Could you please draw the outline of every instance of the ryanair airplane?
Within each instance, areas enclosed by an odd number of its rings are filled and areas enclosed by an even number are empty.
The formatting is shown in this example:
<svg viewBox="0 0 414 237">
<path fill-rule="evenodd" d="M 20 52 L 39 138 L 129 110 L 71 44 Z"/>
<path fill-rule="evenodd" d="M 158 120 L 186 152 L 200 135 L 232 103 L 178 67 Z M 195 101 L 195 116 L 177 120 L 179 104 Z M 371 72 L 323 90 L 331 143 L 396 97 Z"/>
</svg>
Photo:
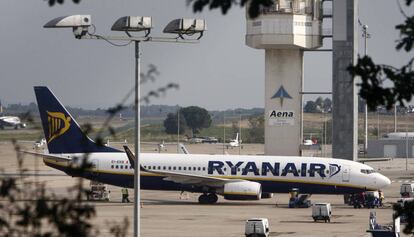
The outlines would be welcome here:
<svg viewBox="0 0 414 237">
<path fill-rule="evenodd" d="M 250 156 L 212 155 L 143 153 L 140 157 L 141 161 L 141 189 L 186 191 L 200 193 L 199 203 L 204 204 L 216 203 L 220 194 L 227 200 L 258 200 L 262 198 L 271 198 L 273 193 L 286 193 L 292 188 L 299 188 L 301 193 L 316 194 L 349 194 L 372 190 L 382 189 L 390 184 L 390 179 L 378 173 L 371 167 L 360 163 L 346 160 L 326 158 L 278 156 Z M 79 175 L 70 168 L 86 157 L 92 165 L 87 171 L 81 174 L 85 178 L 116 186 L 132 188 L 134 184 L 133 157 L 132 153 L 126 148 L 126 152 L 105 146 L 100 146 L 89 138 L 81 130 L 79 125 L 54 95 L 47 87 L 34 87 L 45 136 L 47 141 L 48 153 L 40 154 L 32 152 L 27 152 L 42 156 L 45 164 L 73 176 Z"/>
</svg>

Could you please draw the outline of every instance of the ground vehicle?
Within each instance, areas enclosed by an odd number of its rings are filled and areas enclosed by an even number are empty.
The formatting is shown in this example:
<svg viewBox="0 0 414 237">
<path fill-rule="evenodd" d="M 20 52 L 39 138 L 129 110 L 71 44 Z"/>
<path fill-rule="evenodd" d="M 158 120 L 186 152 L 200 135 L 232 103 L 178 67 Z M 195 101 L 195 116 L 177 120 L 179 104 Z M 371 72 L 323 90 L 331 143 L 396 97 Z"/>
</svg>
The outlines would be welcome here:
<svg viewBox="0 0 414 237">
<path fill-rule="evenodd" d="M 353 205 L 355 209 L 356 208 L 378 208 L 380 207 L 382 203 L 381 204 L 380 196 L 378 191 L 367 191 L 362 193 L 358 193 L 351 195 L 351 201 L 350 205 Z"/>
<path fill-rule="evenodd" d="M 202 143 L 207 143 L 211 144 L 214 143 L 218 143 L 218 139 L 214 137 L 206 137 L 206 139 L 205 137 L 203 141 L 202 139 Z"/>
<path fill-rule="evenodd" d="M 392 225 L 381 225 L 377 223 L 376 212 L 372 211 L 370 212 L 369 225 L 369 229 L 366 231 L 369 232 L 374 237 L 399 237 L 400 235 L 400 217 L 394 217 Z"/>
<path fill-rule="evenodd" d="M 331 212 L 331 204 L 329 203 L 314 203 L 312 209 L 312 217 L 315 222 L 318 220 L 324 220 L 326 224 L 326 222 L 330 222 Z"/>
<path fill-rule="evenodd" d="M 299 196 L 299 189 L 295 188 L 292 188 L 289 193 L 290 196 L 289 201 L 289 208 L 307 208 L 311 206 L 311 201 L 307 199 L 312 195 L 306 194 L 300 194 Z"/>
<path fill-rule="evenodd" d="M 377 191 L 369 191 L 365 192 L 365 204 L 364 206 L 368 208 L 376 208 L 380 207 L 380 201 L 379 192 Z"/>
<path fill-rule="evenodd" d="M 195 144 L 199 143 L 202 143 L 204 140 L 204 138 L 194 137 L 191 138 L 187 141 L 192 144 L 197 143 Z"/>
<path fill-rule="evenodd" d="M 414 201 L 414 198 L 401 198 L 397 200 L 397 204 L 401 206 L 402 207 L 404 207 L 407 202 L 411 202 Z M 400 216 L 400 219 L 401 223 L 406 224 L 407 222 L 407 216 L 403 214 L 403 215 Z"/>
<path fill-rule="evenodd" d="M 270 232 L 268 219 L 266 218 L 253 218 L 248 220 L 247 219 L 245 226 L 245 236 L 248 237 L 268 237 Z"/>
<path fill-rule="evenodd" d="M 100 183 L 95 181 L 91 181 L 90 184 L 90 193 L 88 193 L 87 198 L 87 200 L 100 201 L 109 201 L 110 199 L 110 192 L 106 184 Z"/>
<path fill-rule="evenodd" d="M 408 197 L 414 197 L 414 183 L 403 183 L 400 188 L 400 191 L 401 197 L 405 198 Z"/>
</svg>

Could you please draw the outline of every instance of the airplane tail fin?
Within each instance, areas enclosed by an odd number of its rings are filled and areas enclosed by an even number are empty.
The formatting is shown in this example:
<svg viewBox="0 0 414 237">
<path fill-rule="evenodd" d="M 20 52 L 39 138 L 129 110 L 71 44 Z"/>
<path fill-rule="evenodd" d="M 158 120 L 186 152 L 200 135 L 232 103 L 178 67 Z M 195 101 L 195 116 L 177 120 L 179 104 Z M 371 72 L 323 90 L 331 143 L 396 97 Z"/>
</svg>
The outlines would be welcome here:
<svg viewBox="0 0 414 237">
<path fill-rule="evenodd" d="M 98 144 L 91 140 L 81 129 L 79 125 L 71 115 L 49 89 L 48 87 L 40 86 L 36 86 L 34 89 L 38 105 L 38 107 L 49 152 L 53 154 L 68 153 L 80 153 L 103 152 L 120 152 L 113 148 Z"/>
<path fill-rule="evenodd" d="M 236 133 L 236 136 L 235 141 L 238 142 L 239 142 L 239 133 Z"/>
</svg>

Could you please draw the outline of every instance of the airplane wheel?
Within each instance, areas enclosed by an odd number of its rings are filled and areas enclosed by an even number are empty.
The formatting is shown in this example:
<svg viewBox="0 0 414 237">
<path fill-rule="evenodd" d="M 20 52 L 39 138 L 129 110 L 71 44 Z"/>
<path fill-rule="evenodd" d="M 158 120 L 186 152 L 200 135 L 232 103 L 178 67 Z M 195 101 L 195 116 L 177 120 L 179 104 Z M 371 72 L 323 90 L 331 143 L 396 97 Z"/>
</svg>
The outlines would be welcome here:
<svg viewBox="0 0 414 237">
<path fill-rule="evenodd" d="M 208 204 L 208 196 L 205 194 L 201 195 L 200 195 L 198 199 L 199 204 Z"/>
<path fill-rule="evenodd" d="M 210 202 L 209 204 L 215 204 L 218 200 L 218 196 L 216 194 L 212 193 L 208 195 L 208 198 Z"/>
<path fill-rule="evenodd" d="M 213 204 L 217 202 L 218 198 L 216 194 L 202 194 L 204 195 L 200 195 L 199 200 L 198 198 L 199 204 Z"/>
</svg>

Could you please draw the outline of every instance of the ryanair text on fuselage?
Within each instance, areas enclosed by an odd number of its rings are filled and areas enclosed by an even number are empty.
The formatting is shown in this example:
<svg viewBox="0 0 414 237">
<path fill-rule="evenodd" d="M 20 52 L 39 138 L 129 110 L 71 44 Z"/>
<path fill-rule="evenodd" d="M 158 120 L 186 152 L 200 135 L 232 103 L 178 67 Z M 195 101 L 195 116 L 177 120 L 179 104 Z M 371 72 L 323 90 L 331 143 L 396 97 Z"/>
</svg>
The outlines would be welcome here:
<svg viewBox="0 0 414 237">
<path fill-rule="evenodd" d="M 208 166 L 208 174 L 212 175 L 216 173 L 222 175 L 224 175 L 225 168 L 229 168 L 231 175 L 236 175 L 240 169 L 242 175 L 248 175 L 252 174 L 256 176 L 266 176 L 271 173 L 274 176 L 286 176 L 290 174 L 296 177 L 315 177 L 315 175 L 319 175 L 320 177 L 325 178 L 329 174 L 329 178 L 339 173 L 341 169 L 341 166 L 334 164 L 329 164 L 328 170 L 325 164 L 317 163 L 302 163 L 298 166 L 294 163 L 287 163 L 281 170 L 281 165 L 278 161 L 273 164 L 269 162 L 263 162 L 259 163 L 253 162 L 246 162 L 241 161 L 237 162 L 227 161 L 209 161 Z"/>
</svg>

